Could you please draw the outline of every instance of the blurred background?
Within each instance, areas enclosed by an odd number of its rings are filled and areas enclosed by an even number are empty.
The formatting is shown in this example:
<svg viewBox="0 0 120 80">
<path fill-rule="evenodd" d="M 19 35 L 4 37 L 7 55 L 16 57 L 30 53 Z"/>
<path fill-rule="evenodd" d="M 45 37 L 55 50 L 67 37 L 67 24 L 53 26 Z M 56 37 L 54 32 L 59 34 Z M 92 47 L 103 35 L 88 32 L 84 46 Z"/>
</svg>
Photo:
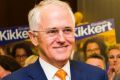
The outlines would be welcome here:
<svg viewBox="0 0 120 80">
<path fill-rule="evenodd" d="M 120 42 L 119 36 L 120 38 L 120 31 L 119 33 L 120 27 L 120 7 L 119 3 L 120 5 L 120 0 L 64 0 L 62 1 L 67 1 L 71 6 L 73 10 L 73 12 L 79 11 L 83 13 L 84 21 L 91 22 L 95 21 L 102 20 L 110 18 L 114 18 L 115 20 L 115 24 L 117 29 L 116 30 L 117 42 Z M 40 1 L 42 0 L 0 0 L 0 28 L 3 27 L 9 27 L 22 25 L 26 25 L 28 24 L 27 17 L 28 11 L 36 4 Z"/>
<path fill-rule="evenodd" d="M 114 18 L 115 21 L 116 31 L 117 42 L 120 42 L 120 38 L 119 40 L 120 34 L 120 10 L 119 12 L 120 8 L 120 0 L 64 0 L 62 1 L 67 1 L 71 6 L 73 10 L 73 12 L 79 11 L 83 14 L 84 20 L 84 21 L 91 22 L 95 21 L 102 20 L 110 18 Z M 27 15 L 28 15 L 29 10 L 35 6 L 35 4 L 39 3 L 42 0 L 0 0 L 0 28 L 5 27 L 9 27 L 23 25 L 28 25 Z"/>
</svg>

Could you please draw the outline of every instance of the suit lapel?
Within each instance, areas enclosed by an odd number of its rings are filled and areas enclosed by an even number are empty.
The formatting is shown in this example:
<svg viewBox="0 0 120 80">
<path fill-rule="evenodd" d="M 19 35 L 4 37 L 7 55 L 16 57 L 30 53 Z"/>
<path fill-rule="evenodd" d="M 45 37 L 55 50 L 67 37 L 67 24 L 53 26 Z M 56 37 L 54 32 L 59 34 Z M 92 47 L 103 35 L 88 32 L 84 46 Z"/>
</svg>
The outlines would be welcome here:
<svg viewBox="0 0 120 80">
<path fill-rule="evenodd" d="M 47 78 L 39 62 L 39 60 L 36 61 L 36 62 L 29 67 L 28 76 L 33 80 L 47 80 Z"/>
</svg>

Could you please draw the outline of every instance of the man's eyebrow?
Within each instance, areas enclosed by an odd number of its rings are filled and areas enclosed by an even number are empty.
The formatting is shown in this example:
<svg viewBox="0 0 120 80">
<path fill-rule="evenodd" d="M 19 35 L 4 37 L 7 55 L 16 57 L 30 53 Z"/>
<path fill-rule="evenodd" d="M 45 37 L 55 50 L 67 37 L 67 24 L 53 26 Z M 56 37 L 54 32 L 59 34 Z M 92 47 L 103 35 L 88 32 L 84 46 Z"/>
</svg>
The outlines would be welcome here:
<svg viewBox="0 0 120 80">
<path fill-rule="evenodd" d="M 72 28 L 70 26 L 66 26 L 65 28 Z"/>
<path fill-rule="evenodd" d="M 52 27 L 54 28 L 46 28 L 46 30 L 55 30 L 60 28 Z M 72 28 L 68 26 L 67 26 L 62 29 L 68 28 Z"/>
<path fill-rule="evenodd" d="M 47 28 L 47 29 L 51 30 L 54 29 L 58 29 L 54 27 L 52 28 Z"/>
</svg>

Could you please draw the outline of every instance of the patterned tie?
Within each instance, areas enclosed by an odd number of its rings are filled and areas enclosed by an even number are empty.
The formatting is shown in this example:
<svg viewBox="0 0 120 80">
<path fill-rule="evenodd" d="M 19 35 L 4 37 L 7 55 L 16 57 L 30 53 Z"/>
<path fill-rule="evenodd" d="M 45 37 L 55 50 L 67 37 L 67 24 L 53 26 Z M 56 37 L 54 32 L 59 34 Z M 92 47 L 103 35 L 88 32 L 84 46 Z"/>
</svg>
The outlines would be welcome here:
<svg viewBox="0 0 120 80">
<path fill-rule="evenodd" d="M 66 76 L 67 74 L 63 69 L 59 69 L 56 73 L 55 75 L 61 79 L 62 80 L 66 80 Z"/>
</svg>

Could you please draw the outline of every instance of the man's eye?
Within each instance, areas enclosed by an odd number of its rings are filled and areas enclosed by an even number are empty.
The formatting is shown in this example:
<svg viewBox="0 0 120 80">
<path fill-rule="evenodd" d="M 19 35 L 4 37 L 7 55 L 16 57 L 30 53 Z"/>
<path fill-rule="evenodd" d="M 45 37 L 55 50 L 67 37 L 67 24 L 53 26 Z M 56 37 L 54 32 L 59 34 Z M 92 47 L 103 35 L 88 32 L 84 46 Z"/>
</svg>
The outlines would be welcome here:
<svg viewBox="0 0 120 80">
<path fill-rule="evenodd" d="M 48 35 L 50 33 L 57 33 L 59 31 L 54 29 L 53 30 L 49 30 L 47 31 Z"/>
<path fill-rule="evenodd" d="M 70 28 L 66 28 L 65 30 L 64 28 L 64 32 L 72 32 L 74 31 Z"/>
<path fill-rule="evenodd" d="M 115 57 L 113 56 L 109 56 L 110 59 L 113 59 Z"/>
<path fill-rule="evenodd" d="M 117 58 L 120 58 L 120 55 L 118 55 Z"/>
</svg>

